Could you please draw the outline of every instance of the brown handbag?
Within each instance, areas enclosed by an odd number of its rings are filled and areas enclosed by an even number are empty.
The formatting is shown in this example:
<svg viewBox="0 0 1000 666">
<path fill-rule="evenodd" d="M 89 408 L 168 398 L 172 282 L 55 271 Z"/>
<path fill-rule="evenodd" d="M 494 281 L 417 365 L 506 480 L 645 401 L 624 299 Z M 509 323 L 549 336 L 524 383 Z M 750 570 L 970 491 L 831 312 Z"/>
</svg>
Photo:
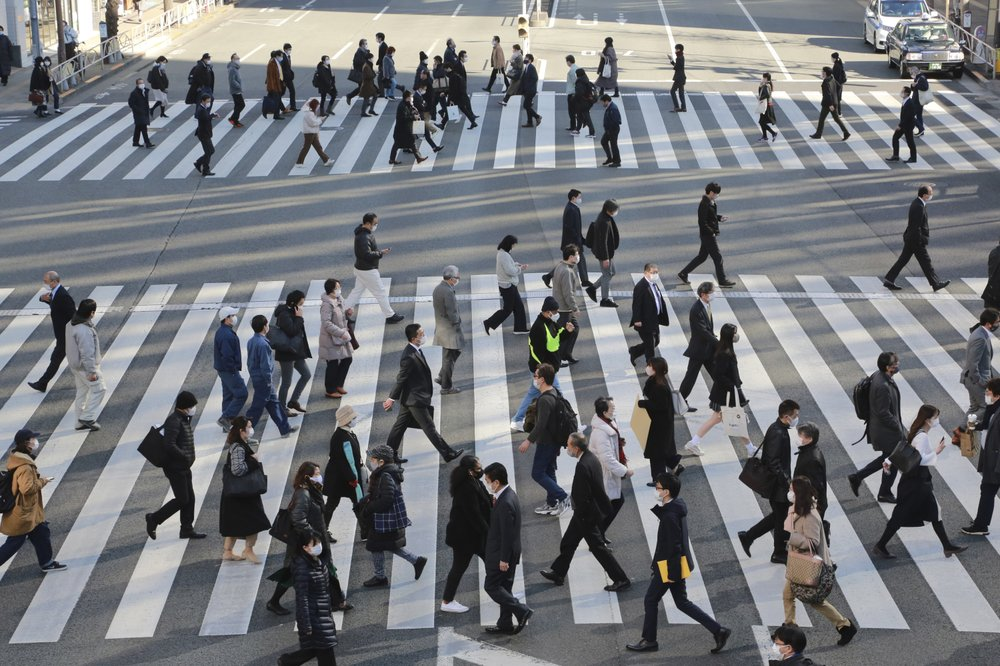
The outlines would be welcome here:
<svg viewBox="0 0 1000 666">
<path fill-rule="evenodd" d="M 794 548 L 789 548 L 787 555 L 786 578 L 792 583 L 810 587 L 818 587 L 823 569 L 823 559 L 816 556 L 810 543 L 809 552 L 802 552 Z"/>
</svg>

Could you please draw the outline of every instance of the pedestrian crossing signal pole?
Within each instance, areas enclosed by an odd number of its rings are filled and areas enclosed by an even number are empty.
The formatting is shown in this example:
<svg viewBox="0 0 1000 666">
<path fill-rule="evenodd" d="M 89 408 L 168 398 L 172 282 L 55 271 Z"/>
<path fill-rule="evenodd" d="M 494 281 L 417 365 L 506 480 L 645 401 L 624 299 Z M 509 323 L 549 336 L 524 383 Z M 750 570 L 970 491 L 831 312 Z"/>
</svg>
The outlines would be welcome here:
<svg viewBox="0 0 1000 666">
<path fill-rule="evenodd" d="M 526 14 L 520 14 L 517 18 L 518 36 L 522 43 L 524 53 L 528 53 L 530 51 L 529 46 L 529 16 Z"/>
</svg>

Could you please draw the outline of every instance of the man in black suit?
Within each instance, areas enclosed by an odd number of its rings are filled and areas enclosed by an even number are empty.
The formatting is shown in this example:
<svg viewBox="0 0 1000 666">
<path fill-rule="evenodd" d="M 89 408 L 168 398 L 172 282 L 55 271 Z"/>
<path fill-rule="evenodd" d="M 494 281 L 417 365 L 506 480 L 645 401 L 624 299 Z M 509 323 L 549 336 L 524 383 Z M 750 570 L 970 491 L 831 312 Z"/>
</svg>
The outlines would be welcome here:
<svg viewBox="0 0 1000 666">
<path fill-rule="evenodd" d="M 675 46 L 675 52 L 676 58 L 667 57 L 674 69 L 673 78 L 673 84 L 670 91 L 673 105 L 672 112 L 686 112 L 685 91 L 686 77 L 685 68 L 684 47 L 682 43 Z"/>
<path fill-rule="evenodd" d="M 559 247 L 563 248 L 571 244 L 581 249 L 579 260 L 577 264 L 577 269 L 583 288 L 591 285 L 588 276 L 583 248 L 585 247 L 582 229 L 581 207 L 582 201 L 582 192 L 576 189 L 571 189 L 568 194 L 568 201 L 563 211 L 561 243 Z M 551 288 L 551 281 L 554 271 L 549 272 L 541 277 L 547 288 Z"/>
<path fill-rule="evenodd" d="M 938 291 L 950 285 L 950 280 L 941 281 L 933 268 L 927 249 L 929 238 L 929 231 L 927 205 L 933 198 L 933 187 L 929 184 L 924 184 L 919 187 L 917 196 L 911 204 L 909 210 L 907 227 L 903 235 L 904 244 L 902 252 L 883 280 L 883 285 L 892 290 L 898 290 L 903 289 L 895 283 L 895 279 L 911 258 L 915 255 L 926 278 L 934 291 Z"/>
<path fill-rule="evenodd" d="M 75 314 L 76 306 L 73 298 L 61 284 L 60 276 L 54 271 L 47 271 L 43 277 L 43 282 L 48 291 L 40 296 L 39 300 L 49 305 L 55 340 L 55 347 L 50 358 L 49 365 L 43 374 L 37 381 L 28 383 L 29 387 L 41 392 L 46 392 L 48 383 L 56 374 L 60 365 L 66 354 L 66 327 Z"/>
<path fill-rule="evenodd" d="M 822 67 L 823 79 L 821 86 L 822 99 L 820 112 L 816 132 L 809 137 L 815 139 L 822 138 L 826 118 L 829 114 L 842 131 L 842 139 L 846 141 L 851 135 L 840 116 L 838 108 L 838 95 L 839 85 L 835 78 L 831 67 Z"/>
<path fill-rule="evenodd" d="M 917 120 L 917 111 L 918 107 L 912 95 L 912 89 L 906 85 L 902 90 L 902 102 L 899 122 L 891 138 L 892 154 L 886 161 L 895 162 L 900 161 L 899 152 L 899 142 L 901 137 L 905 137 L 909 152 L 909 157 L 906 163 L 917 163 L 917 151 L 914 136 Z"/>
<path fill-rule="evenodd" d="M 485 549 L 485 563 L 486 575 L 484 589 L 493 601 L 500 605 L 501 613 L 496 625 L 484 628 L 487 633 L 500 634 L 516 634 L 523 631 L 534 611 L 511 594 L 516 570 L 521 554 L 521 512 L 518 498 L 513 489 L 508 486 L 508 473 L 503 464 L 495 462 L 487 466 L 484 471 L 485 485 L 492 495 L 493 505 Z M 517 626 L 513 625 L 513 617 L 518 620 Z"/>
<path fill-rule="evenodd" d="M 798 426 L 799 405 L 794 401 L 787 398 L 778 405 L 778 419 L 767 428 L 762 445 L 761 461 L 771 472 L 775 481 L 771 494 L 764 497 L 770 504 L 771 512 L 748 530 L 738 532 L 738 537 L 745 552 L 750 558 L 750 548 L 754 541 L 769 531 L 773 532 L 773 549 L 770 561 L 775 564 L 787 564 L 786 542 L 789 537 L 783 526 L 790 504 L 787 499 L 791 476 L 791 441 L 789 430 Z"/>
<path fill-rule="evenodd" d="M 150 123 L 150 113 L 148 97 L 148 91 L 145 86 L 144 80 L 140 78 L 136 80 L 136 86 L 130 94 L 128 100 L 128 104 L 133 115 L 134 126 L 133 139 L 133 146 L 138 148 L 140 135 L 148 149 L 155 145 L 150 142 L 148 134 L 148 126 Z"/>
<path fill-rule="evenodd" d="M 201 143 L 203 150 L 203 155 L 194 162 L 195 169 L 205 176 L 211 176 L 215 174 L 210 171 L 210 160 L 215 151 L 212 140 L 213 132 L 212 120 L 219 116 L 211 111 L 212 99 L 210 95 L 203 93 L 195 111 L 195 117 L 198 123 L 195 134 Z"/>
<path fill-rule="evenodd" d="M 282 56 L 280 63 L 282 74 L 282 79 L 289 96 L 289 103 L 288 112 L 294 112 L 298 110 L 296 103 L 296 93 L 294 83 L 294 72 L 292 68 L 291 52 L 292 48 L 291 43 L 285 43 L 283 47 Z"/>
<path fill-rule="evenodd" d="M 714 291 L 714 286 L 712 282 L 704 282 L 698 285 L 697 292 L 698 298 L 692 306 L 689 312 L 689 321 L 691 336 L 688 346 L 683 355 L 689 358 L 686 373 L 679 388 L 680 395 L 686 399 L 691 393 L 702 366 L 712 375 L 712 360 L 719 341 L 714 332 L 714 322 L 710 304 Z"/>
<path fill-rule="evenodd" d="M 868 442 L 881 454 L 863 468 L 848 476 L 851 490 L 857 497 L 862 479 L 882 470 L 883 463 L 892 452 L 900 441 L 906 441 L 907 432 L 901 420 L 901 403 L 900 392 L 892 376 L 899 372 L 899 358 L 894 352 L 882 352 L 877 359 L 877 371 L 872 377 L 869 398 Z M 892 466 L 890 472 L 882 475 L 878 501 L 888 503 L 895 503 L 895 498 L 892 493 L 892 487 L 897 474 L 897 466 Z"/>
<path fill-rule="evenodd" d="M 644 267 L 644 277 L 634 285 L 632 301 L 632 315 L 630 324 L 640 336 L 641 342 L 629 348 L 630 361 L 634 366 L 636 359 L 643 354 L 647 362 L 653 359 L 655 350 L 659 343 L 659 326 L 669 326 L 669 318 L 665 301 L 658 287 L 658 268 L 656 264 L 648 263 Z"/>
<path fill-rule="evenodd" d="M 730 287 L 735 286 L 735 282 L 729 281 L 726 277 L 721 253 L 718 246 L 717 237 L 720 232 L 719 224 L 728 221 L 728 217 L 717 213 L 716 199 L 721 192 L 721 186 L 715 182 L 711 182 L 706 185 L 704 194 L 698 208 L 698 220 L 700 243 L 699 253 L 678 274 L 681 284 L 689 284 L 688 277 L 689 273 L 711 256 L 714 263 L 716 276 L 720 287 Z"/>
<path fill-rule="evenodd" d="M 567 453 L 577 460 L 570 497 L 573 505 L 573 515 L 560 543 L 560 554 L 549 568 L 540 572 L 543 577 L 559 586 L 563 585 L 572 559 L 582 539 L 586 541 L 591 552 L 613 582 L 603 588 L 607 591 L 617 592 L 631 586 L 630 580 L 605 543 L 601 529 L 607 516 L 611 513 L 612 507 L 604 486 L 603 468 L 599 459 L 589 451 L 586 437 L 579 433 L 572 433 L 567 440 Z"/>
<path fill-rule="evenodd" d="M 390 411 L 397 400 L 401 402 L 399 414 L 391 429 L 386 443 L 394 452 L 397 466 L 408 461 L 400 457 L 400 448 L 403 436 L 407 429 L 413 427 L 421 428 L 432 444 L 448 463 L 462 455 L 462 451 L 451 448 L 438 431 L 434 423 L 431 405 L 433 386 L 430 368 L 420 348 L 424 343 L 426 337 L 423 329 L 418 323 L 411 323 L 404 328 L 408 343 L 404 349 L 400 361 L 400 369 L 394 386 L 389 396 L 382 404 L 386 412 Z"/>
</svg>

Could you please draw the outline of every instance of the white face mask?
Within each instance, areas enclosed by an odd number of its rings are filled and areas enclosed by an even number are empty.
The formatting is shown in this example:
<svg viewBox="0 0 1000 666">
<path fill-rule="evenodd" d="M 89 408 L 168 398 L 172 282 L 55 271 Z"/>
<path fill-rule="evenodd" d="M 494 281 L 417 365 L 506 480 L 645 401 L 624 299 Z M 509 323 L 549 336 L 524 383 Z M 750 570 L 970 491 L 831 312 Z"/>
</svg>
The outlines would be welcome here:
<svg viewBox="0 0 1000 666">
<path fill-rule="evenodd" d="M 423 345 L 426 339 L 426 335 L 425 334 L 421 334 L 420 336 L 414 339 L 413 344 L 418 347 L 424 346 Z"/>
<path fill-rule="evenodd" d="M 335 289 L 333 294 L 335 298 L 336 297 L 340 297 L 342 293 L 342 289 L 338 288 L 336 289 Z"/>
<path fill-rule="evenodd" d="M 374 461 L 370 458 L 366 461 L 366 467 L 371 471 L 373 471 L 378 468 Z"/>
<path fill-rule="evenodd" d="M 541 389 L 542 381 L 540 378 L 533 378 L 533 383 L 536 388 L 540 390 Z"/>
<path fill-rule="evenodd" d="M 187 408 L 186 412 L 189 416 L 193 417 L 196 413 L 197 411 L 197 407 L 192 407 L 188 409 Z"/>
<path fill-rule="evenodd" d="M 772 642 L 770 649 L 771 654 L 778 660 L 783 660 L 785 655 L 780 649 L 785 646 L 780 646 L 776 643 Z"/>
<path fill-rule="evenodd" d="M 356 425 L 358 420 L 357 418 L 352 418 L 347 425 L 348 429 L 353 429 Z"/>
<path fill-rule="evenodd" d="M 251 426 L 250 425 L 247 429 L 247 433 L 249 437 L 252 437 L 255 433 L 255 429 Z"/>
<path fill-rule="evenodd" d="M 734 344 L 740 341 L 740 335 L 739 333 L 735 333 L 733 337 L 733 342 Z"/>
<path fill-rule="evenodd" d="M 232 326 L 236 326 L 238 322 L 238 316 L 236 315 L 232 315 L 231 319 L 232 321 Z"/>
<path fill-rule="evenodd" d="M 656 490 L 655 492 L 658 504 L 662 505 L 666 503 L 667 493 L 664 491 Z"/>
<path fill-rule="evenodd" d="M 651 377 L 655 374 L 655 370 L 650 366 L 646 366 L 645 371 L 646 375 Z"/>
<path fill-rule="evenodd" d="M 322 485 L 323 481 L 323 477 L 322 474 L 318 474 L 310 478 L 310 479 L 314 484 L 318 485 Z"/>
<path fill-rule="evenodd" d="M 310 546 L 308 550 L 309 554 L 315 557 L 317 557 L 321 554 L 323 549 L 322 544 L 317 544 Z"/>
<path fill-rule="evenodd" d="M 714 292 L 710 292 L 707 296 L 707 300 L 710 302 L 715 300 L 716 297 Z"/>
<path fill-rule="evenodd" d="M 926 200 L 929 203 L 932 199 L 933 201 L 933 195 L 929 195 Z"/>
<path fill-rule="evenodd" d="M 795 495 L 793 491 L 789 490 L 786 496 L 787 499 L 790 504 L 794 504 L 795 500 Z"/>
<path fill-rule="evenodd" d="M 373 232 L 376 230 L 379 225 L 377 224 L 379 223 L 374 223 L 371 228 Z"/>
<path fill-rule="evenodd" d="M 984 398 L 985 396 L 985 401 L 988 405 L 992 405 L 995 402 L 996 398 L 992 393 L 988 392 L 986 392 Z"/>
<path fill-rule="evenodd" d="M 789 428 L 796 428 L 799 422 L 799 417 L 797 416 L 789 422 Z"/>
<path fill-rule="evenodd" d="M 936 427 L 939 426 L 940 422 L 939 418 L 937 417 L 936 417 L 930 420 L 931 429 Z"/>
</svg>

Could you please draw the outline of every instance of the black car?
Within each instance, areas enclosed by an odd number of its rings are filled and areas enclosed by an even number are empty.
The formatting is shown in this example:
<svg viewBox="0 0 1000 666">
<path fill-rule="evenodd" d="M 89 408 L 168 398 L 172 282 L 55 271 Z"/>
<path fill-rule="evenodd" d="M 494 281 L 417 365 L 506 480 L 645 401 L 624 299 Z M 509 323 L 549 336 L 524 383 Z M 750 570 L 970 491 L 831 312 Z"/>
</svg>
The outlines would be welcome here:
<svg viewBox="0 0 1000 666">
<path fill-rule="evenodd" d="M 909 67 L 915 67 L 927 73 L 949 73 L 953 78 L 960 79 L 964 72 L 964 54 L 961 46 L 955 38 L 952 28 L 945 20 L 937 18 L 902 19 L 886 39 L 886 50 L 889 68 L 899 67 L 901 78 L 909 78 Z"/>
</svg>

